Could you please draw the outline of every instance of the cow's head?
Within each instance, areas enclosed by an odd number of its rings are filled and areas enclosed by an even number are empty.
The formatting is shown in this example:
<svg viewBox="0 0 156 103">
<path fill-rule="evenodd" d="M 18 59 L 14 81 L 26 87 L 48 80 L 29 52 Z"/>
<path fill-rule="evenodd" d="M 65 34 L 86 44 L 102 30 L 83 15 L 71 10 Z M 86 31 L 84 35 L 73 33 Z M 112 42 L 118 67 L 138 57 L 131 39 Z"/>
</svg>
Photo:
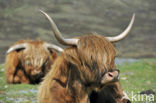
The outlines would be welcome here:
<svg viewBox="0 0 156 103">
<path fill-rule="evenodd" d="M 56 59 L 57 55 L 55 50 L 62 51 L 64 50 L 55 45 L 44 42 L 41 40 L 22 40 L 17 42 L 16 43 L 16 44 L 10 48 L 9 49 L 7 52 L 8 56 L 11 52 L 16 52 L 18 56 L 18 58 L 20 61 L 19 67 L 20 65 L 22 69 L 25 70 L 26 73 L 32 76 L 40 75 L 41 74 L 46 70 L 48 70 L 49 67 L 50 69 L 51 63 L 52 65 L 55 59 Z"/>
</svg>

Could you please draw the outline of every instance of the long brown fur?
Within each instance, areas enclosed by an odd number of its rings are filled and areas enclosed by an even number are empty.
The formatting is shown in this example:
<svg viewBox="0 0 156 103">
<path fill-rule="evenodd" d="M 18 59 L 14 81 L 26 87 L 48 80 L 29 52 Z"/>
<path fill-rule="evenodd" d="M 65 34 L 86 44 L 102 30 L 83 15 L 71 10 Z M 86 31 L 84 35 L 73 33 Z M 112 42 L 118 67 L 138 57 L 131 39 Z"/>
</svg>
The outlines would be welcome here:
<svg viewBox="0 0 156 103">
<path fill-rule="evenodd" d="M 107 71 L 114 69 L 115 69 L 114 58 L 115 60 L 116 52 L 114 46 L 107 40 L 102 36 L 100 36 L 93 34 L 95 35 L 89 35 L 80 37 L 79 40 L 77 47 L 75 46 L 70 47 L 66 49 L 65 50 L 56 60 L 52 68 L 49 73 L 45 76 L 44 80 L 39 88 L 38 97 L 38 102 L 41 103 L 87 103 L 89 99 L 89 93 L 90 95 L 92 91 L 101 91 L 102 88 L 100 87 L 99 83 L 101 79 L 102 74 Z"/>
<path fill-rule="evenodd" d="M 28 83 L 35 84 L 40 82 L 42 77 L 48 72 L 51 67 L 51 66 L 57 57 L 56 51 L 52 49 L 47 50 L 43 45 L 45 42 L 41 40 L 19 40 L 21 41 L 17 41 L 13 46 L 18 44 L 25 43 L 29 44 L 28 48 L 26 50 L 24 49 L 19 50 L 11 52 L 12 53 L 7 54 L 5 64 L 6 67 L 5 71 L 6 79 L 8 83 Z M 39 70 L 43 69 L 42 70 L 39 74 L 35 75 L 32 71 L 36 69 Z M 46 64 L 44 63 L 47 62 Z"/>
</svg>

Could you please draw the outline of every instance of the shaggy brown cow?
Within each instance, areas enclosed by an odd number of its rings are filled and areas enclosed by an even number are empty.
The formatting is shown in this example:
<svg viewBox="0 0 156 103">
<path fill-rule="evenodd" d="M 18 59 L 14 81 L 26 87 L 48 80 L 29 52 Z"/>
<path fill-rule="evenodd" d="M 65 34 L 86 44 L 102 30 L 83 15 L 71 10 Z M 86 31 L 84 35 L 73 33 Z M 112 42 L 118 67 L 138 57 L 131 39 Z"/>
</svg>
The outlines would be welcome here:
<svg viewBox="0 0 156 103">
<path fill-rule="evenodd" d="M 127 35 L 131 28 L 134 21 L 134 15 L 129 25 L 124 32 L 119 35 L 120 36 L 112 37 L 105 37 L 95 34 L 90 34 L 85 36 L 81 36 L 73 39 L 67 39 L 63 38 L 57 27 L 51 18 L 45 12 L 41 11 L 51 23 L 52 29 L 55 35 L 55 36 L 60 43 L 64 45 L 70 45 L 70 47 L 65 49 L 63 53 L 61 53 L 59 57 L 58 57 L 53 65 L 53 67 L 48 73 L 45 77 L 39 89 L 38 98 L 39 103 L 88 103 L 89 101 L 89 97 L 93 91 L 101 91 L 106 85 L 110 84 L 109 82 L 105 82 L 106 78 L 104 77 L 106 77 L 105 73 L 114 72 L 116 69 L 114 62 L 115 56 L 116 56 L 116 52 L 114 46 L 111 44 L 122 39 Z M 119 103 L 124 103 L 124 101 L 120 99 Z"/>
<path fill-rule="evenodd" d="M 50 67 L 53 63 L 57 56 L 57 54 L 55 50 L 54 49 L 59 50 L 57 51 L 62 51 L 64 50 L 60 48 L 55 45 L 51 44 L 49 44 L 41 40 L 19 40 L 21 41 L 17 41 L 13 46 L 11 46 L 7 52 L 6 61 L 5 63 L 6 67 L 5 71 L 6 77 L 8 83 L 28 83 L 35 84 L 40 82 L 42 77 L 48 72 L 51 67 Z"/>
</svg>

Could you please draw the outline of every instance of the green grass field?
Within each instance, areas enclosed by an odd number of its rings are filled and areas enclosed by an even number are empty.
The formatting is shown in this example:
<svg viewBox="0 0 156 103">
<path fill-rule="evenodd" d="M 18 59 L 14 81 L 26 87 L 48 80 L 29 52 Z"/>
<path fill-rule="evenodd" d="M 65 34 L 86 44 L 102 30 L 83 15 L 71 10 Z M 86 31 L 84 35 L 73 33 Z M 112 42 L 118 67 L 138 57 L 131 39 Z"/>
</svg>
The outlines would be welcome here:
<svg viewBox="0 0 156 103">
<path fill-rule="evenodd" d="M 144 90 L 147 90 L 152 89 L 155 93 L 156 91 L 156 59 L 146 59 L 131 63 L 126 63 L 117 66 L 120 71 L 121 71 L 120 78 L 122 85 L 125 91 L 128 93 L 130 98 L 131 98 L 131 93 L 133 90 L 134 94 L 136 94 Z M 36 100 L 37 95 L 37 91 L 38 85 L 27 85 L 29 84 L 21 85 L 10 85 L 6 83 L 4 75 L 4 64 L 0 65 L 0 103 L 37 103 L 37 98 Z M 131 103 L 148 103 L 144 101 L 142 101 L 138 102 L 134 101 Z M 154 102 L 147 102 L 150 103 L 156 103 L 156 99 Z M 154 98 L 155 100 L 156 98 L 156 97 Z"/>
<path fill-rule="evenodd" d="M 140 93 L 142 91 L 152 89 L 155 93 L 156 91 L 156 59 L 144 59 L 146 60 L 142 60 L 134 63 L 128 64 L 119 65 L 118 68 L 120 69 L 121 73 L 120 78 L 123 88 L 128 94 L 131 99 L 132 99 L 131 96 L 133 90 L 134 94 L 136 94 Z M 134 103 L 146 103 L 145 101 L 141 101 L 139 102 L 131 102 Z M 153 102 L 149 102 L 152 103 L 156 103 L 156 100 Z M 156 95 L 155 98 L 156 99 Z"/>
</svg>

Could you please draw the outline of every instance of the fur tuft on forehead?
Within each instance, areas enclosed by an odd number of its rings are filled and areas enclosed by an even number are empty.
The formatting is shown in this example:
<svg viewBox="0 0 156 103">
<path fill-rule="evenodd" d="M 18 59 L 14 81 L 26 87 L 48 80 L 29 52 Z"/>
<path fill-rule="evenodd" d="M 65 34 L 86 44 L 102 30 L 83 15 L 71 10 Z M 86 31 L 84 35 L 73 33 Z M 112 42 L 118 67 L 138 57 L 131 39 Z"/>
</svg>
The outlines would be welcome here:
<svg viewBox="0 0 156 103">
<path fill-rule="evenodd" d="M 116 52 L 114 46 L 107 40 L 102 36 L 96 35 L 87 35 L 89 36 L 85 36 L 80 39 L 78 45 L 78 52 L 80 59 L 84 62 L 88 63 L 88 65 L 93 64 L 95 64 L 95 61 L 98 66 L 98 67 L 102 68 L 109 69 L 114 67 L 114 59 L 116 55 Z"/>
<path fill-rule="evenodd" d="M 114 46 L 105 38 L 101 36 L 95 35 L 94 35 L 88 34 L 90 35 L 80 37 L 79 40 L 78 45 L 76 46 L 72 46 L 68 48 L 65 49 L 63 55 L 64 58 L 67 63 L 71 64 L 80 71 L 81 79 L 85 82 L 95 82 L 99 80 L 104 72 L 106 72 L 111 69 L 114 69 L 115 67 L 114 58 L 115 60 L 116 52 Z M 70 67 L 69 65 L 68 70 Z"/>
<path fill-rule="evenodd" d="M 67 54 L 68 58 L 67 60 L 71 61 L 70 62 L 75 59 L 76 63 L 72 62 L 73 63 L 77 65 L 77 64 L 86 65 L 89 67 L 90 67 L 91 70 L 96 69 L 95 66 L 96 65 L 97 65 L 99 69 L 103 69 L 107 70 L 108 69 L 113 68 L 115 67 L 114 63 L 114 59 L 116 55 L 116 51 L 114 47 L 105 37 L 94 34 L 88 34 L 90 35 L 80 37 L 77 47 L 72 47 L 65 50 L 66 56 Z"/>
</svg>

